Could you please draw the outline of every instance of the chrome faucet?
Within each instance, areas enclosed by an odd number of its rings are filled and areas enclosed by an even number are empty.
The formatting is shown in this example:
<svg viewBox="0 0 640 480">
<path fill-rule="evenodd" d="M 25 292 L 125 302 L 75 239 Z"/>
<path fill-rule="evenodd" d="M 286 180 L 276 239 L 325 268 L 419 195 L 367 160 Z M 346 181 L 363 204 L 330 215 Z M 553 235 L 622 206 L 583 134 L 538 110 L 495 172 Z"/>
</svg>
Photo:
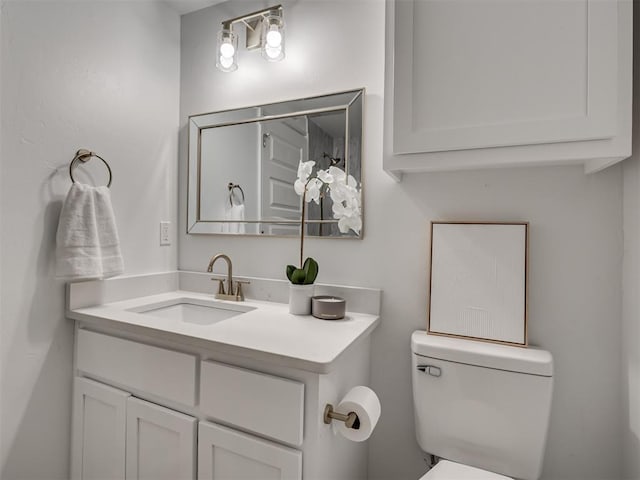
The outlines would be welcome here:
<svg viewBox="0 0 640 480">
<path fill-rule="evenodd" d="M 213 272 L 213 267 L 216 261 L 220 258 L 224 259 L 226 261 L 228 269 L 227 274 L 227 288 L 225 291 L 224 283 L 224 279 L 220 278 L 212 278 L 212 280 L 219 280 L 218 292 L 214 295 L 216 299 L 230 300 L 235 301 L 244 301 L 244 296 L 241 285 L 251 283 L 247 281 L 235 281 L 235 291 L 234 288 L 234 281 L 232 275 L 232 261 L 226 254 L 218 254 L 212 257 L 207 268 L 207 272 Z"/>
</svg>

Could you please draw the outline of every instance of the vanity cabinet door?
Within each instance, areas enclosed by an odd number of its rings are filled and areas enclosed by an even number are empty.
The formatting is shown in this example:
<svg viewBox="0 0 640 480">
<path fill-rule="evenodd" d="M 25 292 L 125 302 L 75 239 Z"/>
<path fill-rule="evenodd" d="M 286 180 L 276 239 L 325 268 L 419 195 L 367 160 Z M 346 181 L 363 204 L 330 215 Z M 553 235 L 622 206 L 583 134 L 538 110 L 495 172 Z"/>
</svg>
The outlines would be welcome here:
<svg viewBox="0 0 640 480">
<path fill-rule="evenodd" d="M 302 452 L 248 434 L 207 422 L 200 422 L 198 434 L 198 480 L 298 480 L 302 478 Z"/>
<path fill-rule="evenodd" d="M 196 419 L 178 412 L 130 396 L 127 400 L 126 453 L 126 480 L 193 480 L 195 476 L 195 449 Z"/>
<path fill-rule="evenodd" d="M 81 377 L 75 377 L 74 384 L 72 428 L 71 471 L 71 479 L 76 480 L 96 480 L 100 479 L 119 480 L 125 480 L 125 447 L 126 415 L 127 401 L 131 394 Z"/>
</svg>

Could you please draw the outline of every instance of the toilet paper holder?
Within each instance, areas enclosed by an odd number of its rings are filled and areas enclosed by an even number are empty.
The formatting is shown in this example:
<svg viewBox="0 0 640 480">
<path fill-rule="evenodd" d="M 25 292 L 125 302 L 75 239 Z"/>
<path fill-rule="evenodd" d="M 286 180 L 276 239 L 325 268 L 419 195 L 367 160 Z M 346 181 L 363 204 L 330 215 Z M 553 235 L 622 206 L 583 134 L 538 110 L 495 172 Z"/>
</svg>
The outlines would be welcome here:
<svg viewBox="0 0 640 480">
<path fill-rule="evenodd" d="M 336 420 L 344 422 L 347 428 L 352 428 L 356 430 L 360 429 L 360 421 L 358 415 L 354 412 L 349 412 L 348 414 L 344 414 L 334 411 L 333 404 L 328 404 L 325 406 L 323 419 L 325 424 L 331 424 L 332 420 Z"/>
</svg>

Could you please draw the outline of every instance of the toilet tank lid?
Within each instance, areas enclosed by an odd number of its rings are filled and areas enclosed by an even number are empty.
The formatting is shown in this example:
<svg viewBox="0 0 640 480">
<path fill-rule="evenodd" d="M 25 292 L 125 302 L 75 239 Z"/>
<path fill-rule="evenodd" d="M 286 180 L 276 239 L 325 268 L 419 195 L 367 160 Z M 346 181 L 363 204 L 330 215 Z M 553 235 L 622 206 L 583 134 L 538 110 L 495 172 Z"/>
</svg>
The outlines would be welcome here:
<svg viewBox="0 0 640 480">
<path fill-rule="evenodd" d="M 412 335 L 411 345 L 413 353 L 422 356 L 472 365 L 529 374 L 551 377 L 553 373 L 553 359 L 550 352 L 534 347 L 521 347 L 497 344 L 479 341 L 426 334 L 426 331 L 415 331 Z"/>
</svg>

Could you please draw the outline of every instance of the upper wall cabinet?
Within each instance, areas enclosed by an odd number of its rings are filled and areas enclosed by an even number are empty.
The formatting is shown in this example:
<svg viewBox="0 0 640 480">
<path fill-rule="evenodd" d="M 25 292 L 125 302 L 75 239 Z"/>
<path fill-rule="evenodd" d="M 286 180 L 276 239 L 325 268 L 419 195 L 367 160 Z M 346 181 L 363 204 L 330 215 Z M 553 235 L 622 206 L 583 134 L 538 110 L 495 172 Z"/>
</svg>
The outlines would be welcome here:
<svg viewBox="0 0 640 480">
<path fill-rule="evenodd" d="M 450 170 L 505 166 L 584 162 L 586 171 L 597 171 L 631 155 L 632 5 L 630 0 L 488 0 L 476 1 L 398 0 L 387 2 L 385 169 L 399 179 L 404 172 Z"/>
</svg>

